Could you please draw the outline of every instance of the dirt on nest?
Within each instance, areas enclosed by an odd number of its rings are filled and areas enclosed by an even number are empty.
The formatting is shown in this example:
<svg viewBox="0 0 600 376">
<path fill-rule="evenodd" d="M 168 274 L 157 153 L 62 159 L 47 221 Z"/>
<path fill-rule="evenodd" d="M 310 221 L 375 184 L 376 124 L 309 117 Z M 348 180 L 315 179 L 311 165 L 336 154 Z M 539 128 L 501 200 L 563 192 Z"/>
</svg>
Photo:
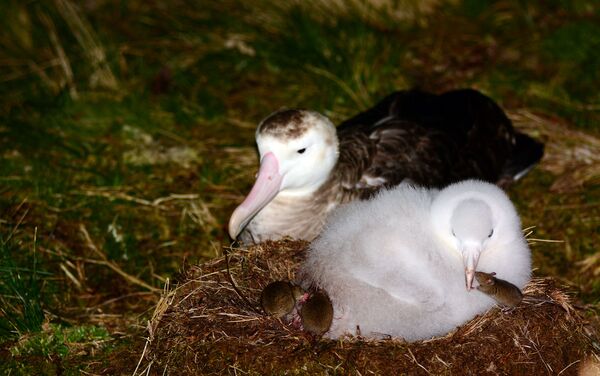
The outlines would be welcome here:
<svg viewBox="0 0 600 376">
<path fill-rule="evenodd" d="M 228 258 L 222 257 L 207 263 L 189 268 L 177 288 L 164 295 L 148 327 L 149 336 L 134 374 L 192 375 L 229 373 L 252 374 L 314 374 L 337 373 L 368 374 L 503 375 L 558 375 L 578 374 L 583 364 L 599 361 L 590 337 L 594 332 L 587 331 L 584 321 L 571 305 L 569 296 L 551 279 L 536 278 L 524 290 L 526 298 L 517 308 L 504 312 L 496 308 L 474 319 L 444 337 L 412 343 L 395 340 L 366 341 L 359 338 L 347 338 L 337 341 L 315 338 L 261 312 L 259 299 L 262 288 L 274 280 L 292 280 L 307 246 L 306 242 L 283 241 L 266 243 L 246 249 L 231 249 Z"/>
</svg>

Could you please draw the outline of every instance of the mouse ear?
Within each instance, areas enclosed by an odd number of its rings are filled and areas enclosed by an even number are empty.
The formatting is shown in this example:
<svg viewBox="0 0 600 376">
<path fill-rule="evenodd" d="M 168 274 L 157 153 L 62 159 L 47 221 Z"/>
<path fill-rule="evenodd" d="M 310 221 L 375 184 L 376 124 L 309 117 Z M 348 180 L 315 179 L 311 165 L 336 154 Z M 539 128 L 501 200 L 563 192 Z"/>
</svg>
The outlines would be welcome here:
<svg viewBox="0 0 600 376">
<path fill-rule="evenodd" d="M 496 274 L 496 272 L 489 273 L 493 276 L 497 275 Z"/>
</svg>

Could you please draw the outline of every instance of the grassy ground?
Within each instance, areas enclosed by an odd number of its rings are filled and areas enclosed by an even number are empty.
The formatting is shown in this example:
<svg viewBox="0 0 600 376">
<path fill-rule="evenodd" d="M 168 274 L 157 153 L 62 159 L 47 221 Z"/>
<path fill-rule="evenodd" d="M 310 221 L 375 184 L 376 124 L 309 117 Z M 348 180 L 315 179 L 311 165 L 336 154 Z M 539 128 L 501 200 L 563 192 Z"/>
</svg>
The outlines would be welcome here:
<svg viewBox="0 0 600 376">
<path fill-rule="evenodd" d="M 0 37 L 0 358 L 0 373 L 22 374 L 91 372 L 113 354 L 138 343 L 145 325 L 166 281 L 174 279 L 186 263 L 197 263 L 220 254 L 221 245 L 229 242 L 224 228 L 229 214 L 252 184 L 256 160 L 252 137 L 257 121 L 282 105 L 315 108 L 338 122 L 369 106 L 392 90 L 417 87 L 436 92 L 459 87 L 474 87 L 487 93 L 527 124 L 543 118 L 555 126 L 542 131 L 534 127 L 527 128 L 543 140 L 559 139 L 571 149 L 551 148 L 550 159 L 511 191 L 527 225 L 536 225 L 536 237 L 562 242 L 536 244 L 533 249 L 537 275 L 552 275 L 571 287 L 586 308 L 599 307 L 600 285 L 600 193 L 597 160 L 600 129 L 600 5 L 592 1 L 523 2 L 506 0 L 490 1 L 326 1 L 286 3 L 265 0 L 249 2 L 230 0 L 221 2 L 110 0 L 39 2 L 4 1 L 0 7 L 0 18 L 6 30 Z"/>
</svg>

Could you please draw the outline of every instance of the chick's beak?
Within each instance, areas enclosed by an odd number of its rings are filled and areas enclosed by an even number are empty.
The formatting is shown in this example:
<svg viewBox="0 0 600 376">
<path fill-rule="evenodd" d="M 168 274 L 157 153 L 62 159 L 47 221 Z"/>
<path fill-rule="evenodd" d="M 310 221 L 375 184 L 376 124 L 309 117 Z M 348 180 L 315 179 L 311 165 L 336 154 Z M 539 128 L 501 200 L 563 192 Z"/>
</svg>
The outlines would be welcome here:
<svg viewBox="0 0 600 376">
<path fill-rule="evenodd" d="M 475 274 L 476 269 L 481 251 L 479 247 L 467 247 L 462 251 L 463 257 L 463 263 L 465 268 L 465 272 L 466 286 L 467 290 L 471 290 Z"/>
<path fill-rule="evenodd" d="M 276 196 L 280 189 L 283 177 L 279 172 L 279 164 L 277 159 L 272 152 L 268 152 L 262 158 L 259 171 L 255 182 L 249 194 L 239 206 L 234 211 L 230 218 L 228 228 L 230 237 L 235 240 L 239 234 L 259 211 L 263 208 Z"/>
</svg>

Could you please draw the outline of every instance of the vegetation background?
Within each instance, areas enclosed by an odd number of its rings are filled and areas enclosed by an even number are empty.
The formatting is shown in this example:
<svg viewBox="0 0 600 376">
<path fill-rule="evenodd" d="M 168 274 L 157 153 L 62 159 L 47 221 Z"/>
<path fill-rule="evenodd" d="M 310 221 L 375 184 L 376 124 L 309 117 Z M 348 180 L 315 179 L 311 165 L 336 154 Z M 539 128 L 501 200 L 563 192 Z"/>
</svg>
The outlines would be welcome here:
<svg viewBox="0 0 600 376">
<path fill-rule="evenodd" d="M 216 257 L 229 242 L 225 229 L 228 216 L 251 186 L 257 165 L 253 130 L 260 119 L 282 106 L 313 108 L 339 122 L 368 107 L 392 91 L 416 87 L 434 92 L 465 87 L 477 88 L 498 101 L 521 129 L 548 143 L 545 160 L 509 192 L 519 207 L 525 227 L 532 227 L 535 274 L 555 277 L 574 293 L 583 314 L 597 324 L 600 305 L 600 43 L 600 2 L 559 0 L 539 2 L 511 0 L 376 0 L 254 1 L 58 0 L 36 1 L 3 0 L 0 11 L 0 200 L 0 374 L 93 374 L 111 360 L 142 349 L 145 325 L 166 283 L 174 284 L 181 268 Z"/>
</svg>

